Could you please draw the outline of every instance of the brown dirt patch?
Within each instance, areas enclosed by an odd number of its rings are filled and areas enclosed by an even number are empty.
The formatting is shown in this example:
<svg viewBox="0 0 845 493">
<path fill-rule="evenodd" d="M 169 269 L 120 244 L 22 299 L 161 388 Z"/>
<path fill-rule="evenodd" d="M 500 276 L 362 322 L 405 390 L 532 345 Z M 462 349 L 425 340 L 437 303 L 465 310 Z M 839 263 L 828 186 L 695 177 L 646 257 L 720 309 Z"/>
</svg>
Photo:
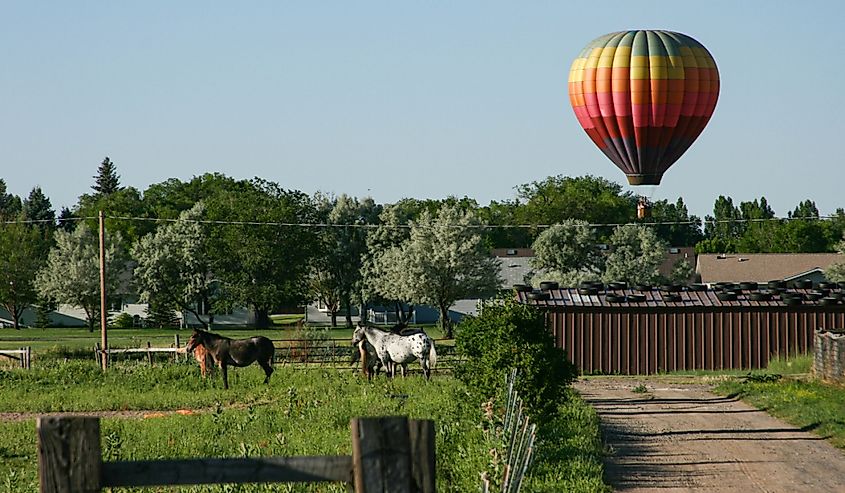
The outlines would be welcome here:
<svg viewBox="0 0 845 493">
<path fill-rule="evenodd" d="M 837 449 L 818 436 L 780 421 L 734 398 L 718 396 L 710 392 L 711 387 L 698 379 L 669 378 L 595 377 L 579 380 L 575 387 L 599 414 L 605 441 L 610 451 L 605 461 L 606 479 L 617 491 L 632 492 L 840 492 L 845 492 L 845 452 Z M 641 384 L 648 390 L 644 393 L 633 392 Z"/>
</svg>

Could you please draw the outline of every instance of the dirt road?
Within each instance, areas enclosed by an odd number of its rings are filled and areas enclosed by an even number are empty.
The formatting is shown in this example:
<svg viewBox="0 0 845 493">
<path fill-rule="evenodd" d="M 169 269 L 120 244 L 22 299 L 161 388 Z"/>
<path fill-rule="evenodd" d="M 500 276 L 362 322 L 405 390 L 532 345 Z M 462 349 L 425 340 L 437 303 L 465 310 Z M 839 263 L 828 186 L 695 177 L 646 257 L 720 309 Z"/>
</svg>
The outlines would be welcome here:
<svg viewBox="0 0 845 493">
<path fill-rule="evenodd" d="M 604 436 L 611 451 L 605 462 L 607 479 L 617 492 L 780 492 L 845 493 L 845 453 L 831 446 L 818 436 L 784 423 L 733 398 L 721 397 L 710 393 L 708 385 L 680 379 L 645 379 L 598 377 L 581 380 L 575 385 L 583 397 L 595 407 L 601 419 Z M 643 383 L 647 390 L 644 394 L 632 391 Z"/>
</svg>

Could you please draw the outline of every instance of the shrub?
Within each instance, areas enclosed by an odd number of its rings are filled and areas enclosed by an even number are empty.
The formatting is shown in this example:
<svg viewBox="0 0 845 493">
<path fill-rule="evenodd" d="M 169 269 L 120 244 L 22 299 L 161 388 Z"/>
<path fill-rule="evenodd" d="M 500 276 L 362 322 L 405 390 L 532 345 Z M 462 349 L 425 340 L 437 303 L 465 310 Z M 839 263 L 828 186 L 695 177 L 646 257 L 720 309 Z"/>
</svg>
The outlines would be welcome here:
<svg viewBox="0 0 845 493">
<path fill-rule="evenodd" d="M 133 317 L 129 314 L 124 312 L 119 314 L 115 316 L 112 322 L 111 326 L 115 328 L 122 329 L 131 329 L 133 326 Z"/>
<path fill-rule="evenodd" d="M 521 304 L 509 298 L 488 301 L 483 304 L 480 316 L 466 318 L 457 329 L 456 350 L 464 361 L 456 371 L 456 376 L 477 393 L 481 401 L 495 395 L 504 384 L 510 368 L 518 368 L 517 389 L 532 417 L 541 423 L 554 414 L 559 404 L 566 399 L 568 387 L 577 375 L 577 369 L 567 359 L 563 350 L 555 347 L 553 339 L 546 328 L 543 314 L 534 307 Z"/>
</svg>

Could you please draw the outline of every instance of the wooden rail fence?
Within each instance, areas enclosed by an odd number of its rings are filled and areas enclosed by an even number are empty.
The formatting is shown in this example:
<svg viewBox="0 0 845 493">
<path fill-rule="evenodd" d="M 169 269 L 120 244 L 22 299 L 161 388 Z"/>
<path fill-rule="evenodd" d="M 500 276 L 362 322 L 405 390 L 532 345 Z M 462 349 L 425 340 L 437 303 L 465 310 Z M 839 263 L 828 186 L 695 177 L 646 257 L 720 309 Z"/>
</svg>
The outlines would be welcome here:
<svg viewBox="0 0 845 493">
<path fill-rule="evenodd" d="M 433 420 L 410 420 L 404 417 L 355 418 L 351 420 L 352 456 L 312 456 L 215 459 L 157 460 L 102 462 L 99 417 L 54 416 L 37 418 L 39 479 L 41 493 L 95 493 L 109 487 L 130 487 L 236 483 L 321 482 L 344 482 L 354 486 L 354 491 L 361 493 L 435 493 L 435 429 Z"/>
<path fill-rule="evenodd" d="M 4 356 L 11 359 L 18 360 L 20 363 L 20 367 L 26 369 L 31 369 L 31 347 L 25 347 L 17 350 L 0 350 L 0 356 Z"/>
<path fill-rule="evenodd" d="M 295 339 L 273 340 L 276 351 L 274 364 L 280 366 L 310 367 L 314 366 L 341 369 L 355 369 L 359 363 L 353 363 L 352 358 L 357 355 L 357 351 L 351 346 L 349 338 L 330 338 L 328 339 Z M 173 362 L 182 357 L 188 358 L 184 346 L 180 343 L 179 335 L 175 335 L 174 343 L 168 347 L 154 347 L 148 341 L 146 347 L 134 348 L 108 348 L 106 352 L 109 356 L 121 354 L 126 355 L 132 354 L 145 356 L 148 361 L 153 364 L 155 354 L 171 354 Z M 460 362 L 454 351 L 454 346 L 442 344 L 437 347 L 437 364 L 434 370 L 439 372 L 450 371 Z M 94 345 L 94 356 L 97 361 L 101 360 L 103 350 L 98 343 Z M 446 341 L 446 339 L 437 339 L 435 345 L 440 341 Z"/>
</svg>

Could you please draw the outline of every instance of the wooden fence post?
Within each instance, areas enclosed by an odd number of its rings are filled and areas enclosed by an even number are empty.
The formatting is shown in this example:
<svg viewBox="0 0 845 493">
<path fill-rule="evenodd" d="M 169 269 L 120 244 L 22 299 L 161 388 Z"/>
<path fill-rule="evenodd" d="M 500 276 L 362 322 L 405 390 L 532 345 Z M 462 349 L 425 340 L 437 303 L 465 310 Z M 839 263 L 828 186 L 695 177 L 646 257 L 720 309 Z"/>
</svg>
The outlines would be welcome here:
<svg viewBox="0 0 845 493">
<path fill-rule="evenodd" d="M 148 340 L 147 345 L 147 355 L 148 363 L 151 365 L 153 365 L 153 359 L 151 351 L 150 353 L 151 344 Z"/>
<path fill-rule="evenodd" d="M 352 420 L 353 456 L 352 455 L 354 484 L 356 493 L 386 492 L 391 493 L 435 493 L 435 429 L 433 420 L 409 420 L 405 417 L 383 417 L 379 418 L 357 418 Z"/>
<path fill-rule="evenodd" d="M 178 362 L 178 354 L 179 356 L 178 349 L 181 347 L 179 334 L 175 334 L 174 337 L 174 347 L 176 350 L 174 353 L 174 362 Z M 186 355 L 185 359 L 187 362 L 187 352 Z"/>
<path fill-rule="evenodd" d="M 62 416 L 38 417 L 36 423 L 38 438 L 38 456 L 40 489 L 40 493 L 99 493 L 101 489 L 100 479 L 101 473 L 101 456 L 99 418 L 94 417 Z"/>
<path fill-rule="evenodd" d="M 435 493 L 435 478 L 436 474 L 435 461 L 435 428 L 433 420 L 409 420 L 409 432 L 411 451 L 412 473 L 415 490 L 420 493 Z"/>
</svg>

